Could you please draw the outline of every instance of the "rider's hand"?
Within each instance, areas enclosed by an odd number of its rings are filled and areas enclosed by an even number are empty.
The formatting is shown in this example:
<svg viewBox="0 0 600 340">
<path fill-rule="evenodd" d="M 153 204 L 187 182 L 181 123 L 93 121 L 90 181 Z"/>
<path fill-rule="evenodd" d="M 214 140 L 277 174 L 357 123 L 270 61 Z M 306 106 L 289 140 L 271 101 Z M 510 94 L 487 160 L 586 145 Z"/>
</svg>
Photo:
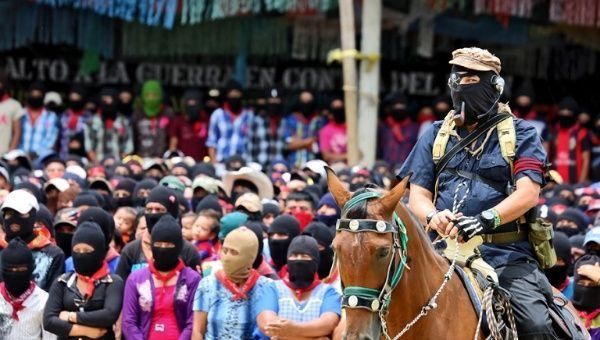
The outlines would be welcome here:
<svg viewBox="0 0 600 340">
<path fill-rule="evenodd" d="M 447 209 L 436 213 L 431 219 L 428 225 L 429 228 L 438 232 L 445 235 L 446 233 L 446 228 L 450 222 L 454 220 L 457 217 L 449 210 Z"/>
<path fill-rule="evenodd" d="M 474 216 L 462 216 L 458 217 L 454 223 L 455 228 L 451 231 L 450 236 L 454 236 L 457 234 L 465 242 L 477 235 L 483 234 L 490 231 L 494 229 L 493 220 L 491 223 L 480 215 Z"/>
</svg>

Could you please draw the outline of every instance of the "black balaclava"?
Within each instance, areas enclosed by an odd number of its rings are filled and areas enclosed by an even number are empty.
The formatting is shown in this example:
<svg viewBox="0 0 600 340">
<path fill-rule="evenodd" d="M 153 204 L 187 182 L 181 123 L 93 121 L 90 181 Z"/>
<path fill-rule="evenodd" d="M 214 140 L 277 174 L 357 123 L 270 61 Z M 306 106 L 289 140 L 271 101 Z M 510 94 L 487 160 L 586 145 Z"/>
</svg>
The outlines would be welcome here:
<svg viewBox="0 0 600 340">
<path fill-rule="evenodd" d="M 133 192 L 133 206 L 136 207 L 144 207 L 144 206 L 146 202 L 146 198 L 140 197 L 138 197 L 138 192 L 141 190 L 150 190 L 157 186 L 158 182 L 152 179 L 145 179 L 136 184 L 136 185 Z"/>
<path fill-rule="evenodd" d="M 395 121 L 400 122 L 404 120 L 409 117 L 409 113 L 407 108 L 394 108 L 394 105 L 398 104 L 402 104 L 407 106 L 408 100 L 404 94 L 400 92 L 396 92 L 388 95 L 384 100 L 385 106 L 388 108 L 389 114 Z"/>
<path fill-rule="evenodd" d="M 201 111 L 202 95 L 198 90 L 191 89 L 187 89 L 184 93 L 182 97 L 183 101 L 183 111 L 186 115 L 190 121 L 195 122 L 199 120 Z M 194 100 L 196 104 L 191 104 L 187 101 Z"/>
<path fill-rule="evenodd" d="M 312 260 L 287 260 L 288 273 L 290 281 L 295 288 L 301 289 L 309 287 L 313 282 L 319 266 L 320 258 L 317 241 L 310 236 L 302 235 L 295 238 L 290 245 L 287 254 L 287 258 L 295 254 L 309 254 Z"/>
<path fill-rule="evenodd" d="M 106 240 L 101 228 L 97 223 L 87 221 L 80 224 L 79 225 L 73 236 L 72 243 L 72 255 L 75 272 L 84 276 L 91 276 L 101 268 L 105 259 L 107 253 Z M 74 251 L 73 249 L 76 245 L 83 243 L 90 245 L 94 250 L 89 253 L 79 253 Z"/>
<path fill-rule="evenodd" d="M 145 213 L 146 220 L 148 231 L 151 233 L 154 226 L 159 220 L 163 215 L 170 214 L 173 218 L 178 218 L 179 214 L 178 200 L 176 194 L 170 189 L 161 185 L 157 186 L 151 190 L 147 199 L 146 200 L 146 204 L 153 202 L 161 204 L 167 209 L 167 213 Z"/>
<path fill-rule="evenodd" d="M 229 80 L 226 86 L 226 95 L 227 93 L 225 100 L 228 104 L 230 108 L 233 112 L 237 114 L 237 113 L 241 112 L 242 106 L 242 97 L 233 98 L 228 95 L 230 92 L 236 90 L 242 92 L 242 88 L 241 84 L 237 81 L 233 79 L 232 79 L 230 80 Z"/>
<path fill-rule="evenodd" d="M 133 106 L 132 101 L 127 102 L 122 101 L 119 95 L 118 102 L 118 111 L 124 115 L 128 117 L 130 117 L 133 112 Z M 122 90 L 121 93 L 126 92 L 130 92 L 127 90 Z M 133 94 L 132 96 L 132 100 L 133 100 Z"/>
<path fill-rule="evenodd" d="M 316 108 L 316 103 L 314 97 L 314 93 L 313 95 L 311 91 L 312 97 L 314 98 L 307 102 L 304 102 L 299 99 L 298 100 L 298 111 L 305 117 L 310 117 L 315 113 L 317 106 Z M 303 91 L 301 92 L 305 92 L 307 91 Z"/>
<path fill-rule="evenodd" d="M 467 73 L 460 76 L 473 75 L 477 75 L 480 79 L 478 83 L 457 85 L 456 89 L 451 89 L 451 95 L 454 109 L 460 113 L 462 103 L 465 102 L 465 125 L 471 125 L 479 121 L 479 116 L 486 115 L 483 119 L 487 119 L 489 112 L 493 111 L 499 97 L 499 94 L 491 83 L 491 79 L 496 74 L 492 71 L 478 71 L 472 70 L 456 65 L 452 66 L 452 73 L 465 72 Z M 460 77 L 456 80 L 460 83 Z"/>
<path fill-rule="evenodd" d="M 269 238 L 268 240 L 271 257 L 275 265 L 278 270 L 286 264 L 288 249 L 293 239 L 300 234 L 300 225 L 297 219 L 290 215 L 281 215 L 274 219 L 268 230 Z M 288 239 L 284 240 L 276 240 L 271 237 L 273 233 L 288 234 Z"/>
<path fill-rule="evenodd" d="M 2 253 L 1 259 L 2 277 L 5 284 L 6 288 L 12 297 L 18 298 L 28 289 L 31 281 L 34 267 L 34 263 L 32 253 L 25 243 L 18 237 L 9 242 L 7 246 Z M 26 267 L 27 271 L 15 271 L 11 269 Z"/>
<path fill-rule="evenodd" d="M 104 122 L 109 120 L 114 121 L 117 116 L 119 108 L 118 101 L 118 92 L 113 88 L 105 88 L 101 90 L 100 95 L 99 107 L 101 116 Z M 102 99 L 106 96 L 112 99 L 109 103 Z"/>
<path fill-rule="evenodd" d="M 46 89 L 42 82 L 36 81 L 29 86 L 28 91 L 27 102 L 28 106 L 34 109 L 40 109 L 44 106 L 43 102 L 46 91 Z M 32 97 L 31 93 L 36 90 L 41 92 L 41 96 Z"/>
<path fill-rule="evenodd" d="M 29 213 L 29 217 L 23 217 L 20 213 L 15 210 L 12 211 L 12 216 L 8 218 L 4 218 L 4 227 L 6 235 L 6 241 L 9 241 L 17 237 L 20 237 L 24 241 L 28 243 L 32 241 L 35 237 L 34 230 L 34 226 L 36 218 L 36 210 L 32 208 Z M 10 226 L 14 224 L 21 226 L 17 232 L 13 232 Z"/>
<path fill-rule="evenodd" d="M 68 107 L 73 111 L 80 111 L 84 109 L 86 100 L 85 95 L 85 90 L 82 84 L 76 84 L 74 85 L 73 85 L 69 92 L 68 103 Z M 70 95 L 71 93 L 75 93 L 79 95 L 80 99 L 75 101 L 71 100 Z"/>
<path fill-rule="evenodd" d="M 157 270 L 165 272 L 173 269 L 177 266 L 183 246 L 183 241 L 181 228 L 175 219 L 172 216 L 166 215 L 161 217 L 154 227 L 151 234 L 152 246 L 151 245 L 154 262 L 154 265 Z M 155 247 L 154 242 L 169 242 L 174 244 L 175 248 L 169 248 Z"/>
<path fill-rule="evenodd" d="M 258 248 L 257 255 L 252 266 L 255 270 L 262 264 L 263 258 L 262 254 L 264 245 L 263 240 L 263 235 L 264 225 L 260 222 L 254 221 L 252 222 L 248 222 L 244 225 L 253 232 L 254 232 L 256 236 L 259 241 L 258 244 Z"/>
<path fill-rule="evenodd" d="M 345 123 L 346 120 L 345 115 L 345 111 L 344 107 L 339 107 L 335 108 L 331 108 L 330 111 L 333 117 L 333 119 L 337 124 L 341 124 Z"/>
<path fill-rule="evenodd" d="M 329 275 L 333 262 L 334 252 L 331 246 L 334 238 L 334 234 L 328 226 L 320 222 L 312 222 L 307 227 L 302 234 L 311 236 L 325 249 L 319 252 L 320 260 L 318 270 L 319 278 L 321 279 L 325 278 Z"/>
<path fill-rule="evenodd" d="M 573 126 L 577 122 L 578 105 L 576 101 L 571 97 L 567 97 L 562 99 L 558 106 L 558 111 L 559 113 L 557 117 L 559 125 L 563 128 L 569 128 Z M 565 115 L 561 114 L 561 111 L 570 111 L 570 115 Z"/>
<path fill-rule="evenodd" d="M 588 226 L 589 221 L 587 216 L 577 208 L 568 208 L 558 216 L 558 223 L 562 220 L 567 220 L 575 223 L 578 227 L 577 229 L 566 227 L 557 227 L 556 230 L 562 232 L 566 234 L 570 237 L 579 234 L 583 234 Z"/>
<path fill-rule="evenodd" d="M 574 264 L 574 292 L 571 300 L 577 309 L 589 312 L 600 308 L 600 286 L 584 286 L 579 284 L 579 281 L 583 279 L 589 279 L 586 277 L 580 276 L 577 272 L 580 267 L 585 264 L 594 265 L 600 262 L 600 256 L 591 254 L 585 254 Z"/>
<path fill-rule="evenodd" d="M 545 274 L 552 286 L 558 288 L 564 283 L 568 276 L 569 271 L 571 266 L 572 258 L 571 251 L 571 247 L 569 239 L 567 235 L 561 232 L 555 232 L 552 242 L 554 246 L 556 252 L 557 258 L 564 260 L 565 265 L 559 265 L 557 264 L 550 268 L 544 270 Z"/>
<path fill-rule="evenodd" d="M 128 192 L 130 196 L 124 197 L 115 198 L 116 206 L 119 207 L 129 206 L 133 206 L 133 193 L 135 189 L 136 183 L 135 181 L 129 178 L 124 178 L 120 180 L 115 188 L 115 191 L 122 190 Z"/>
<path fill-rule="evenodd" d="M 91 207 L 81 213 L 78 219 L 78 224 L 85 222 L 94 222 L 99 225 L 105 237 L 107 250 L 113 237 L 115 232 L 115 223 L 113 217 L 107 212 L 101 208 L 97 207 Z"/>
</svg>

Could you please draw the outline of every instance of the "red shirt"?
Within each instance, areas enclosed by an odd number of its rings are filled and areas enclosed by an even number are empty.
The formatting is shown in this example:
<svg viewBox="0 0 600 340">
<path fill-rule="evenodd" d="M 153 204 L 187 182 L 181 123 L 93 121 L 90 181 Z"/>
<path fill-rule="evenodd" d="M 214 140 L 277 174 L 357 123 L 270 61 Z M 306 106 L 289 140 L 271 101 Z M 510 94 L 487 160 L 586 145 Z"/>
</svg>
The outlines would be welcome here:
<svg viewBox="0 0 600 340">
<path fill-rule="evenodd" d="M 180 335 L 180 332 L 177 321 L 174 308 L 174 293 L 175 285 L 171 285 L 171 286 L 156 288 L 155 293 L 154 311 L 153 311 L 149 334 L 148 337 L 149 340 L 155 340 L 178 339 Z"/>
<path fill-rule="evenodd" d="M 558 129 L 555 147 L 555 151 L 554 164 L 557 171 L 566 183 L 578 183 L 582 168 L 582 153 L 590 150 L 590 140 L 589 135 L 586 129 L 576 125 L 568 129 L 560 128 Z"/>
<path fill-rule="evenodd" d="M 169 131 L 169 136 L 178 138 L 177 148 L 187 156 L 194 158 L 198 162 L 208 155 L 207 149 L 205 145 L 208 133 L 208 122 L 199 121 L 192 123 L 188 121 L 187 116 L 183 115 L 179 115 L 172 120 Z"/>
</svg>

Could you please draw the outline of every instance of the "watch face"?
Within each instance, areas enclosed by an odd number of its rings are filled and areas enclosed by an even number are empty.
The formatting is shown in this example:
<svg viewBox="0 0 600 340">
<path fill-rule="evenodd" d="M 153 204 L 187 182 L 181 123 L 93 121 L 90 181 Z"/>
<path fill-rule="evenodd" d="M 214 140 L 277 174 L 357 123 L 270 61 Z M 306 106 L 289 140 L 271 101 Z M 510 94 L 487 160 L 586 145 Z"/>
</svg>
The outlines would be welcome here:
<svg viewBox="0 0 600 340">
<path fill-rule="evenodd" d="M 485 210 L 487 211 L 482 212 L 482 217 L 487 220 L 493 220 L 494 218 L 494 214 L 492 212 Z"/>
</svg>

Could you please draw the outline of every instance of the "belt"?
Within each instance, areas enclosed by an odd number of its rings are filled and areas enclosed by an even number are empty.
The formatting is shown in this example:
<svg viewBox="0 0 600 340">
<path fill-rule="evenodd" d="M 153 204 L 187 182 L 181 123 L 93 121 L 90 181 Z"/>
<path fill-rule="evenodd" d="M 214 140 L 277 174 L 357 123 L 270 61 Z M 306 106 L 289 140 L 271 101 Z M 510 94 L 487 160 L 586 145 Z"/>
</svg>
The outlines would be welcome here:
<svg viewBox="0 0 600 340">
<path fill-rule="evenodd" d="M 481 235 L 484 243 L 505 244 L 519 242 L 528 240 L 528 232 L 524 230 L 515 231 L 500 233 L 489 234 L 485 234 Z"/>
</svg>

